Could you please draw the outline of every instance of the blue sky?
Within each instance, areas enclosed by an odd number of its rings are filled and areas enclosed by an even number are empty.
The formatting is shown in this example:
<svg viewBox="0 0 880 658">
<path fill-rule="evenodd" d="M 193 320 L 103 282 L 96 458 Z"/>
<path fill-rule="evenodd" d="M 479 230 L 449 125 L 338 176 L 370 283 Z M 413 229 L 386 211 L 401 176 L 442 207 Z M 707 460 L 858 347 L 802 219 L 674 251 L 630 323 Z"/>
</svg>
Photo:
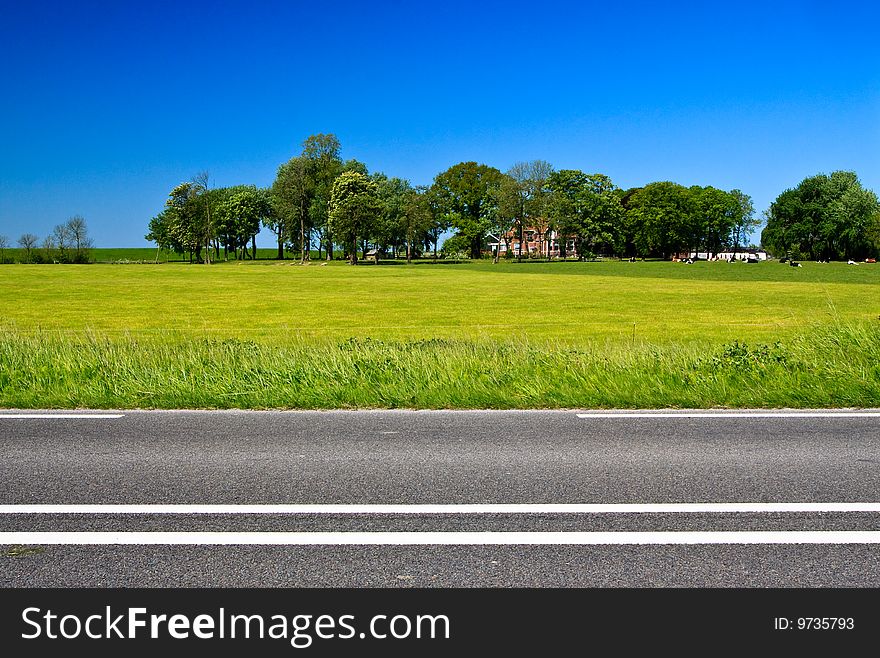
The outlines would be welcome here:
<svg viewBox="0 0 880 658">
<path fill-rule="evenodd" d="M 341 139 L 344 157 L 362 159 L 370 168 L 426 185 L 439 172 L 460 161 L 477 160 L 504 170 L 518 160 L 545 159 L 556 167 L 606 173 L 622 188 L 659 180 L 741 189 L 752 196 L 759 213 L 783 190 L 811 174 L 839 169 L 856 170 L 865 185 L 880 192 L 880 48 L 876 47 L 879 10 L 872 2 L 516 2 L 195 2 L 0 2 L 0 231 L 14 242 L 23 231 L 43 236 L 74 213 L 84 215 L 97 246 L 143 246 L 148 220 L 159 211 L 170 188 L 200 170 L 210 171 L 212 187 L 243 183 L 269 186 L 279 164 L 297 153 L 307 135 L 331 131 Z M 265 231 L 259 242 L 272 244 Z"/>
</svg>

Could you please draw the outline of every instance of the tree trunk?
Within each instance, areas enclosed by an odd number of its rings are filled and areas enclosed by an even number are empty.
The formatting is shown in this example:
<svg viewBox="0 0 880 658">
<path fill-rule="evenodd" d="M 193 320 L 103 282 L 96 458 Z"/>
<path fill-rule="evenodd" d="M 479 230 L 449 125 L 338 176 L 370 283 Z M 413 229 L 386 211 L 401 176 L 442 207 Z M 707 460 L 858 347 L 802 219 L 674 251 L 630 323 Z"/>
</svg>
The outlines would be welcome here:
<svg viewBox="0 0 880 658">
<path fill-rule="evenodd" d="M 406 245 L 406 254 L 407 264 L 411 264 L 411 240 L 407 238 Z"/>
<path fill-rule="evenodd" d="M 478 236 L 471 240 L 471 258 L 478 261 L 481 257 L 481 238 L 482 237 Z"/>
<path fill-rule="evenodd" d="M 333 252 L 332 239 L 328 236 L 326 243 L 326 260 L 331 261 L 333 257 Z"/>
<path fill-rule="evenodd" d="M 305 231 L 304 214 L 300 212 L 300 238 L 301 242 L 300 246 L 301 254 L 301 264 L 304 264 L 306 257 L 305 253 L 306 249 Z"/>
<path fill-rule="evenodd" d="M 517 257 L 518 262 L 522 262 L 522 255 L 524 247 L 524 223 L 521 218 L 519 221 L 519 249 Z"/>
<path fill-rule="evenodd" d="M 283 239 L 283 235 L 279 227 L 278 237 L 278 241 L 277 248 L 278 248 L 277 257 L 278 260 L 284 260 Z"/>
<path fill-rule="evenodd" d="M 253 260 L 256 260 L 257 254 L 256 237 L 255 233 L 252 237 L 252 242 Z"/>
</svg>

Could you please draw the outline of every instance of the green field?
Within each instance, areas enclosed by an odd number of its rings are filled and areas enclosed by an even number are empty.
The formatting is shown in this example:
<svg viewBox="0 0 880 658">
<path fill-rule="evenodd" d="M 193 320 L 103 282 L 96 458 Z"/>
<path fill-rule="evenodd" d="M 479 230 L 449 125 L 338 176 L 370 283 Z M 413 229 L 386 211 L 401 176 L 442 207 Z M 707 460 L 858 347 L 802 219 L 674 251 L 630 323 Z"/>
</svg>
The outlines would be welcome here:
<svg viewBox="0 0 880 658">
<path fill-rule="evenodd" d="M 12 265 L 0 267 L 0 406 L 189 407 L 346 407 L 789 406 L 880 406 L 880 266 L 806 263 L 799 269 L 773 262 L 758 264 L 640 262 L 375 265 L 352 267 L 340 263 L 301 265 L 292 262 L 256 261 L 205 266 L 174 263 L 155 265 Z"/>
</svg>

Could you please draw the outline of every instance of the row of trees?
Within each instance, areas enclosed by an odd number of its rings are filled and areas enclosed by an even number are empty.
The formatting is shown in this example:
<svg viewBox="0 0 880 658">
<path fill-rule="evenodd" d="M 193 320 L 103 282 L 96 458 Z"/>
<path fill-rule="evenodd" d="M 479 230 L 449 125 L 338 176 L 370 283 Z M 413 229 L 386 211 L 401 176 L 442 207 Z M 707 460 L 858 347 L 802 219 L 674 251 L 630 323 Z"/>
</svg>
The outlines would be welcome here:
<svg viewBox="0 0 880 658">
<path fill-rule="evenodd" d="M 268 191 L 253 186 L 243 185 L 212 189 L 208 185 L 208 173 L 204 172 L 172 189 L 162 212 L 151 220 L 146 238 L 156 243 L 158 249 L 166 249 L 179 253 L 189 254 L 189 260 L 208 263 L 220 257 L 221 249 L 225 258 L 231 252 L 238 258 L 256 258 L 256 237 L 262 225 L 270 225 L 274 217 L 274 208 Z"/>
<path fill-rule="evenodd" d="M 37 235 L 30 233 L 22 234 L 17 241 L 18 247 L 24 252 L 21 260 L 26 263 L 90 263 L 90 253 L 92 246 L 92 242 L 88 235 L 88 231 L 85 219 L 79 215 L 75 215 L 66 222 L 55 226 L 52 232 L 41 241 Z M 7 236 L 0 235 L 0 262 L 13 262 L 7 258 L 5 252 L 11 245 Z"/>
<path fill-rule="evenodd" d="M 821 174 L 806 178 L 797 187 L 784 191 L 771 205 L 767 213 L 767 224 L 762 233 L 762 243 L 773 253 L 815 260 L 848 259 L 860 259 L 880 256 L 880 205 L 876 193 L 863 187 L 854 172 L 836 171 L 829 175 Z"/>
<path fill-rule="evenodd" d="M 272 186 L 264 189 L 248 186 L 209 189 L 207 173 L 202 173 L 177 186 L 171 191 L 162 212 L 150 221 L 147 239 L 156 243 L 158 248 L 188 254 L 191 260 L 208 263 L 231 252 L 240 258 L 256 256 L 256 234 L 265 226 L 276 236 L 279 259 L 283 259 L 287 250 L 298 254 L 302 261 L 309 259 L 315 246 L 319 257 L 333 258 L 335 247 L 342 247 L 344 255 L 356 262 L 358 248 L 364 254 L 371 245 L 396 255 L 403 248 L 409 259 L 433 243 L 435 250 L 443 228 L 435 223 L 423 188 L 417 188 L 404 179 L 388 177 L 380 173 L 368 175 L 366 165 L 355 160 L 342 161 L 340 143 L 334 135 L 318 134 L 305 139 L 301 153 L 280 166 Z"/>
<path fill-rule="evenodd" d="M 490 244 L 504 244 L 509 255 L 513 242 L 519 242 L 518 258 L 528 255 L 522 247 L 527 241 L 545 243 L 556 240 L 562 257 L 572 241 L 580 258 L 596 253 L 625 256 L 666 256 L 687 251 L 717 252 L 742 248 L 758 225 L 751 198 L 741 191 L 658 182 L 631 189 L 619 189 L 607 175 L 557 169 L 542 160 L 518 163 L 505 172 L 477 162 L 462 162 L 437 175 L 431 186 L 414 186 L 407 180 L 369 172 L 362 162 L 341 159 L 339 141 L 333 134 L 318 134 L 305 139 L 300 153 L 281 165 L 272 186 L 263 190 L 249 185 L 209 190 L 205 173 L 172 189 L 163 212 L 151 221 L 147 240 L 205 263 L 231 252 L 242 258 L 256 256 L 256 235 L 263 226 L 274 233 L 280 260 L 291 250 L 304 262 L 316 247 L 318 258 L 332 258 L 337 248 L 354 263 L 371 248 L 396 257 L 403 251 L 408 259 L 432 248 L 436 257 L 440 235 L 454 230 L 453 242 L 474 258 L 480 258 Z M 763 239 L 770 250 L 857 257 L 879 246 L 871 231 L 879 216 L 876 195 L 863 189 L 852 172 L 837 172 L 828 177 L 816 176 L 780 196 L 770 209 Z"/>
</svg>

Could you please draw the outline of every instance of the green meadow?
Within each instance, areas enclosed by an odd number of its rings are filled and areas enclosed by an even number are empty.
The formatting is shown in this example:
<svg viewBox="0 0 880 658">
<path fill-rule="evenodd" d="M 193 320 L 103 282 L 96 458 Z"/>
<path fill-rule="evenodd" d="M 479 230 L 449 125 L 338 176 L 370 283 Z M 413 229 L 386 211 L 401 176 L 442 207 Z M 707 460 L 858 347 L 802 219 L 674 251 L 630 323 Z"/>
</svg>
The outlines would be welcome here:
<svg viewBox="0 0 880 658">
<path fill-rule="evenodd" d="M 395 407 L 438 408 L 796 406 L 880 406 L 880 266 L 806 263 L 799 269 L 773 262 L 757 264 L 641 262 L 593 262 L 346 265 L 260 260 L 202 265 L 185 264 L 5 265 L 0 271 L 0 407 L 191 407 L 290 408 Z"/>
</svg>

